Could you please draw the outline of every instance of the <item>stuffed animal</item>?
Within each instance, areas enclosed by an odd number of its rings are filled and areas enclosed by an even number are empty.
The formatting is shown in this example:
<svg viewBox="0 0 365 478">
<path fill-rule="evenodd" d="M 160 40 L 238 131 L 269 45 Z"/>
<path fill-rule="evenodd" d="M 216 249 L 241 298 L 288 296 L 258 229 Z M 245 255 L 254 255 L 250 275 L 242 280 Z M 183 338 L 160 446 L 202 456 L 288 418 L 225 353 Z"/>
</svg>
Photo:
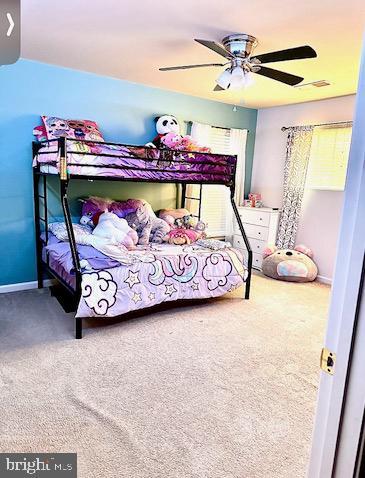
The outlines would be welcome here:
<svg viewBox="0 0 365 478">
<path fill-rule="evenodd" d="M 185 216 L 189 216 L 191 214 L 190 213 L 187 209 L 183 208 L 178 209 L 174 209 L 168 208 L 170 209 L 164 209 L 160 210 L 158 216 L 170 225 L 170 227 L 174 227 L 175 226 L 175 222 L 177 219 L 181 219 Z"/>
<path fill-rule="evenodd" d="M 79 199 L 82 203 L 82 216 L 79 222 L 84 225 L 89 225 L 94 227 L 98 224 L 99 217 L 104 211 L 109 210 L 113 200 L 106 198 L 102 198 L 95 196 L 93 196 L 86 199 Z"/>
<path fill-rule="evenodd" d="M 192 137 L 188 135 L 184 136 L 180 136 L 179 134 L 172 133 L 168 133 L 161 138 L 161 144 L 169 149 L 184 151 L 207 152 L 211 152 L 211 149 L 208 147 L 200 146 Z"/>
<path fill-rule="evenodd" d="M 315 280 L 318 274 L 318 270 L 316 265 L 312 259 L 313 255 L 311 250 L 305 246 L 299 245 L 292 249 L 277 249 L 275 246 L 266 248 L 264 251 L 264 257 L 262 265 L 262 271 L 265 275 L 278 280 L 297 282 L 307 282 Z"/>
<path fill-rule="evenodd" d="M 197 231 L 193 229 L 179 228 L 175 228 L 170 231 L 165 238 L 165 241 L 175 245 L 179 245 L 190 244 L 195 242 L 201 238 L 201 234 Z"/>
<path fill-rule="evenodd" d="M 110 211 L 115 213 L 118 217 L 123 218 L 124 218 L 129 214 L 135 212 L 145 201 L 142 199 L 127 199 L 129 200 L 119 201 L 115 201 L 111 203 L 109 209 Z"/>
<path fill-rule="evenodd" d="M 173 133 L 179 136 L 180 132 L 180 128 L 177 120 L 175 116 L 169 115 L 162 115 L 154 119 L 156 128 L 157 134 L 154 139 L 150 142 L 145 145 L 150 147 L 161 148 L 161 138 L 168 133 Z"/>
<path fill-rule="evenodd" d="M 130 227 L 125 219 L 120 218 L 112 212 L 105 211 L 99 216 L 97 224 L 92 233 L 93 235 L 107 239 L 109 239 L 112 244 L 120 245 L 121 244 L 129 249 L 133 249 L 138 243 L 138 234 Z"/>
<path fill-rule="evenodd" d="M 199 239 L 205 238 L 206 234 L 205 235 L 206 224 L 195 217 L 185 208 L 179 209 L 164 209 L 159 212 L 159 217 L 168 223 L 171 229 L 168 234 L 164 237 L 164 241 L 177 245 L 190 244 L 197 241 Z"/>
<path fill-rule="evenodd" d="M 182 136 L 180 133 L 180 126 L 175 116 L 169 115 L 164 115 L 155 118 L 157 136 L 150 142 L 145 145 L 149 147 L 173 149 L 174 150 L 187 151 L 210 152 L 210 148 L 198 145 L 198 144 L 190 135 Z"/>
<path fill-rule="evenodd" d="M 128 213 L 125 217 L 130 227 L 131 227 L 137 231 L 139 239 L 138 244 L 142 245 L 146 245 L 150 242 L 158 243 L 162 243 L 166 234 L 170 231 L 170 227 L 164 220 L 157 217 L 154 212 L 150 204 L 146 201 L 142 200 L 138 200 L 139 202 L 138 208 L 133 212 Z"/>
<path fill-rule="evenodd" d="M 100 216 L 106 211 L 112 212 L 121 219 L 126 219 L 130 227 L 136 231 L 139 236 L 139 244 L 145 245 L 149 242 L 161 243 L 166 235 L 170 230 L 170 226 L 164 221 L 156 216 L 150 204 L 146 201 L 142 199 L 129 199 L 125 201 L 114 201 L 107 198 L 91 197 L 85 200 L 80 200 L 83 202 L 82 211 L 81 224 L 95 227 L 98 223 Z"/>
</svg>

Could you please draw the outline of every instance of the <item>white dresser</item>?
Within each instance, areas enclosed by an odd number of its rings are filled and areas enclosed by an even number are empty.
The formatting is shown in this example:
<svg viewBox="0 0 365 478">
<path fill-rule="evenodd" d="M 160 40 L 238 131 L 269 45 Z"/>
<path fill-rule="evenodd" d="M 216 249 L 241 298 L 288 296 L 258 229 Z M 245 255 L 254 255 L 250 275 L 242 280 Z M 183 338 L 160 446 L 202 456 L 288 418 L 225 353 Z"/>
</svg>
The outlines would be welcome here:
<svg viewBox="0 0 365 478">
<path fill-rule="evenodd" d="M 264 250 L 268 244 L 275 244 L 279 222 L 280 212 L 279 210 L 274 210 L 271 208 L 260 208 L 238 207 L 239 214 L 251 246 L 253 254 L 253 268 L 261 270 Z M 233 246 L 244 251 L 247 259 L 247 253 L 242 235 L 240 233 L 237 221 L 234 218 Z"/>
</svg>

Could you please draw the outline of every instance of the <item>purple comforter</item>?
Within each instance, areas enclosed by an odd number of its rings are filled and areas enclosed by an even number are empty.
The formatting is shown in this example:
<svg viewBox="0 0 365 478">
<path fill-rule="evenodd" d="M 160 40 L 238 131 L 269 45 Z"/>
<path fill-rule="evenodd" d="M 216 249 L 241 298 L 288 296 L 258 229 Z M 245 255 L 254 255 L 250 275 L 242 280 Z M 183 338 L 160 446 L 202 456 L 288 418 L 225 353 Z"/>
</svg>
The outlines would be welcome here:
<svg viewBox="0 0 365 478">
<path fill-rule="evenodd" d="M 230 185 L 234 178 L 236 157 L 229 155 L 220 155 L 207 153 L 160 150 L 151 148 L 99 143 L 87 143 L 80 141 L 67 141 L 67 152 L 68 173 L 72 175 L 93 176 L 118 177 L 125 179 L 160 181 L 176 181 L 215 182 L 221 184 Z M 32 166 L 40 165 L 41 171 L 51 174 L 59 174 L 59 154 L 55 142 L 42 146 Z"/>
<path fill-rule="evenodd" d="M 151 244 L 146 248 L 130 252 L 136 259 L 135 263 L 129 266 L 123 266 L 100 253 L 90 246 L 78 246 L 80 258 L 87 260 L 92 269 L 84 270 L 82 276 L 82 294 L 76 317 L 110 317 L 120 315 L 133 310 L 149 307 L 167 301 L 215 297 L 225 294 L 242 285 L 247 275 L 241 252 L 231 247 L 215 251 L 194 245 L 186 246 L 176 246 L 168 244 Z M 47 247 L 50 266 L 73 287 L 75 278 L 73 272 L 71 255 L 68 243 L 57 242 L 51 238 Z"/>
</svg>

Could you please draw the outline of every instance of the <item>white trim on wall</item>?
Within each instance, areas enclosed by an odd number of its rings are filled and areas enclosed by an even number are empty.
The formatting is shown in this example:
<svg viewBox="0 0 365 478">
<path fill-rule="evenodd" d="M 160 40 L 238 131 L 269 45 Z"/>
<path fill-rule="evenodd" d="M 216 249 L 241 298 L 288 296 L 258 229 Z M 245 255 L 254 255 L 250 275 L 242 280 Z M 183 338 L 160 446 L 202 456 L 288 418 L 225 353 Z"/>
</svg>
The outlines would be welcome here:
<svg viewBox="0 0 365 478">
<path fill-rule="evenodd" d="M 321 275 L 318 275 L 317 277 L 317 281 L 324 284 L 331 285 L 332 283 L 332 279 Z"/>
<path fill-rule="evenodd" d="M 4 285 L 0 286 L 0 294 L 2 293 L 6 293 L 23 291 L 28 290 L 35 289 L 39 286 L 37 281 L 31 281 L 29 282 L 25 282 L 12 284 Z M 48 280 L 44 280 L 44 287 L 49 287 L 55 283 L 55 279 L 46 279 Z"/>
</svg>

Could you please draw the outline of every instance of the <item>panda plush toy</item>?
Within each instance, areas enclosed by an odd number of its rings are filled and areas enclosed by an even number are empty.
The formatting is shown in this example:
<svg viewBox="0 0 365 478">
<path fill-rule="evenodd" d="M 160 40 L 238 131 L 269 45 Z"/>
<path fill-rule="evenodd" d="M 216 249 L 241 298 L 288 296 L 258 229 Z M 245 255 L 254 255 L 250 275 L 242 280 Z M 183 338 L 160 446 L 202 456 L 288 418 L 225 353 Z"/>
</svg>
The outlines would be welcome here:
<svg viewBox="0 0 365 478">
<path fill-rule="evenodd" d="M 172 115 L 163 115 L 155 118 L 155 122 L 157 134 L 155 138 L 150 142 L 146 144 L 146 146 L 159 148 L 163 146 L 160 140 L 169 133 L 172 133 L 176 135 L 180 136 L 180 127 L 178 122 L 176 118 Z"/>
</svg>

